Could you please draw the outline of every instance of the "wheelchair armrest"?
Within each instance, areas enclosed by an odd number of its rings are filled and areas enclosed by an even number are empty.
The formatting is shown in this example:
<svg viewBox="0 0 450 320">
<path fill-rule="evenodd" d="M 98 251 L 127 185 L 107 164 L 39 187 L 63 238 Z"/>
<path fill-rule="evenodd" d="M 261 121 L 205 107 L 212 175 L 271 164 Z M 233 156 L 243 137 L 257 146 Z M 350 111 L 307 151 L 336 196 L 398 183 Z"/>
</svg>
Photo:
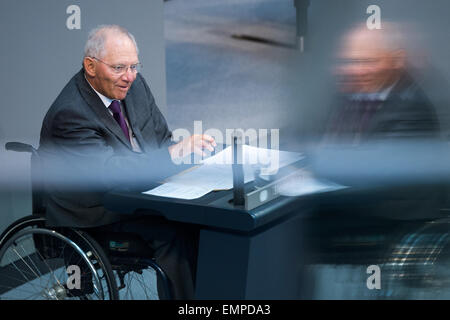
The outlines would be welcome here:
<svg viewBox="0 0 450 320">
<path fill-rule="evenodd" d="M 28 152 L 34 154 L 38 151 L 32 146 L 28 144 L 17 142 L 7 142 L 5 145 L 5 149 L 10 151 L 23 152 Z"/>
</svg>

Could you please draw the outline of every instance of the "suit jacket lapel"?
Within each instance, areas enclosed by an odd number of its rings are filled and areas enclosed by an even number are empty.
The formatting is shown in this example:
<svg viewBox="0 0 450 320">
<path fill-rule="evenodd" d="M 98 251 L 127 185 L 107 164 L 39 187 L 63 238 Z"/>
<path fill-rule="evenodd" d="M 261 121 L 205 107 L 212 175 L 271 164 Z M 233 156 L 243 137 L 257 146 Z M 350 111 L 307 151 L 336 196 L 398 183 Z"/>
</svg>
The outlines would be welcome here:
<svg viewBox="0 0 450 320">
<path fill-rule="evenodd" d="M 124 102 L 127 115 L 129 124 L 143 152 L 144 150 L 145 152 L 145 145 L 143 137 L 139 127 L 137 123 L 137 118 L 135 105 L 132 94 L 127 94 L 126 98 L 122 101 Z"/>
<path fill-rule="evenodd" d="M 77 84 L 79 88 L 81 94 L 86 102 L 99 117 L 103 122 L 107 128 L 113 132 L 117 137 L 120 140 L 132 150 L 131 144 L 125 136 L 119 125 L 114 118 L 110 114 L 98 95 L 95 92 L 85 78 L 83 69 L 81 70 L 77 77 Z"/>
</svg>

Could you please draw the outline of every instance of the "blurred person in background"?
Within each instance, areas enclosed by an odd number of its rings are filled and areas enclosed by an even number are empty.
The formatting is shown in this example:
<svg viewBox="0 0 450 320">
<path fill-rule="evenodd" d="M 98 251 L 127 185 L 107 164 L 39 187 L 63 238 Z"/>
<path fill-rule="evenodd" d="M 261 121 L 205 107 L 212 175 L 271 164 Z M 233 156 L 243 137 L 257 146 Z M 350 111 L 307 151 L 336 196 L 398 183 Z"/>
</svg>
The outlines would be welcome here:
<svg viewBox="0 0 450 320">
<path fill-rule="evenodd" d="M 384 22 L 381 30 L 370 30 L 364 25 L 358 25 L 345 34 L 337 53 L 339 62 L 335 70 L 339 94 L 333 101 L 326 131 L 311 166 L 315 175 L 351 187 L 342 193 L 319 195 L 316 200 L 316 212 L 310 232 L 316 241 L 311 241 L 321 253 L 329 252 L 321 257 L 331 263 L 346 262 L 379 263 L 378 258 L 383 259 L 391 242 L 405 225 L 405 220 L 426 221 L 441 216 L 439 209 L 444 196 L 441 181 L 435 181 L 424 183 L 415 177 L 417 163 L 425 172 L 428 166 L 415 159 L 416 152 L 430 141 L 438 141 L 440 137 L 440 125 L 435 108 L 409 71 L 408 52 L 403 45 L 404 36 L 400 34 L 398 25 Z M 409 165 L 408 170 L 401 170 Z"/>
<path fill-rule="evenodd" d="M 342 46 L 338 52 L 339 64 L 336 69 L 337 81 L 340 94 L 332 111 L 332 115 L 326 135 L 326 142 L 344 141 L 355 144 L 374 139 L 401 138 L 431 138 L 439 136 L 439 123 L 434 107 L 408 71 L 408 54 L 402 45 L 404 36 L 400 34 L 398 27 L 392 23 L 383 23 L 383 29 L 369 30 L 364 24 L 354 28 L 344 36 Z"/>
<path fill-rule="evenodd" d="M 435 108 L 423 90 L 409 73 L 408 53 L 404 46 L 406 36 L 401 34 L 399 25 L 384 22 L 382 29 L 369 30 L 365 25 L 358 25 L 344 35 L 341 47 L 338 51 L 338 65 L 335 70 L 339 93 L 334 102 L 327 130 L 324 137 L 324 145 L 341 145 L 344 151 L 351 151 L 343 160 L 347 170 L 335 169 L 342 172 L 342 183 L 349 186 L 372 187 L 370 179 L 382 175 L 395 177 L 397 171 L 416 158 L 412 152 L 409 156 L 410 150 L 418 149 L 432 141 L 438 141 L 440 137 L 440 125 Z M 389 178 L 379 184 L 386 193 L 381 191 L 374 197 L 376 205 L 369 210 L 365 202 L 361 201 L 365 212 L 394 218 L 403 217 L 408 218 L 432 215 L 436 198 L 440 196 L 435 187 L 410 185 L 406 182 Z M 398 151 L 398 157 L 403 160 L 393 163 L 390 153 L 385 150 L 406 150 L 402 152 Z M 363 172 L 361 176 L 353 175 L 352 179 L 346 179 L 344 172 L 351 172 L 359 169 Z M 394 189 L 390 190 L 391 182 Z"/>
</svg>

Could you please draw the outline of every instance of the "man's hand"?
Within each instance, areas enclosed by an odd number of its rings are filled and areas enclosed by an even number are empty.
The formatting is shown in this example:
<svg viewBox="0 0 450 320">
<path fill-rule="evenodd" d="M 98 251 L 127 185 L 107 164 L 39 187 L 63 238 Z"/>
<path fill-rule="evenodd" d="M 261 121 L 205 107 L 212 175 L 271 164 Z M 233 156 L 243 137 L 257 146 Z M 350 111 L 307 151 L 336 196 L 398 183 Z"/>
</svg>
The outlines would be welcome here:
<svg viewBox="0 0 450 320">
<path fill-rule="evenodd" d="M 191 153 L 195 153 L 202 156 L 206 156 L 206 154 L 203 150 L 205 148 L 212 152 L 217 145 L 215 141 L 211 136 L 203 134 L 201 135 L 197 134 L 185 139 L 178 143 L 169 147 L 169 152 L 172 160 L 183 158 Z"/>
</svg>

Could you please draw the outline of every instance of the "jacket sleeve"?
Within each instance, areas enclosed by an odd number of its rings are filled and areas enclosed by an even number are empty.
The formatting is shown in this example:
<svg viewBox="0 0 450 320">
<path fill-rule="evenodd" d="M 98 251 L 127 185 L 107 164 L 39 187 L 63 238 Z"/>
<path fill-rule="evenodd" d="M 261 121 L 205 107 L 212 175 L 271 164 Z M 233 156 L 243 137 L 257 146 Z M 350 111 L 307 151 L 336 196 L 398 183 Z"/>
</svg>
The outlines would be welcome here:
<svg viewBox="0 0 450 320">
<path fill-rule="evenodd" d="M 65 110 L 55 114 L 53 118 L 43 130 L 39 152 L 45 163 L 46 178 L 50 184 L 60 189 L 106 191 L 116 188 L 138 190 L 145 190 L 182 169 L 181 167 L 172 163 L 167 147 L 170 143 L 170 133 L 163 117 L 159 118 L 160 113 L 153 111 L 153 115 L 157 115 L 157 119 L 153 120 L 159 124 L 159 133 L 160 147 L 149 150 L 145 153 L 136 153 L 129 150 L 120 153 L 107 143 L 105 130 L 106 129 L 75 108 L 65 108 Z"/>
</svg>

